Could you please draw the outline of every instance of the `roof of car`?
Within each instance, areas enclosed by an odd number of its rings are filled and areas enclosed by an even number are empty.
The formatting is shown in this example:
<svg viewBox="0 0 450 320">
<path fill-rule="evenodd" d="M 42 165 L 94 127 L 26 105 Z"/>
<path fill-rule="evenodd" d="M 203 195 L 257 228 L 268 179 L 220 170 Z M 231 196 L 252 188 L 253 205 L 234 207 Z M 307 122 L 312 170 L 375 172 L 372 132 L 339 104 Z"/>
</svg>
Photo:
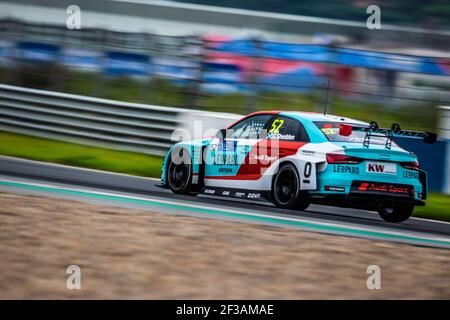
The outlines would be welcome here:
<svg viewBox="0 0 450 320">
<path fill-rule="evenodd" d="M 245 118 L 260 114 L 280 114 L 300 119 L 303 119 L 311 121 L 324 121 L 337 122 L 350 123 L 360 125 L 370 125 L 366 122 L 345 117 L 328 114 L 324 115 L 325 114 L 317 112 L 299 111 L 289 111 L 273 110 L 268 111 L 260 111 L 254 112 L 244 117 Z M 242 118 L 233 123 L 228 127 L 231 127 L 238 122 L 242 121 Z"/>
<path fill-rule="evenodd" d="M 324 121 L 341 122 L 350 123 L 361 124 L 367 125 L 367 123 L 362 121 L 357 120 L 341 116 L 339 116 L 328 114 L 324 115 L 323 113 L 314 112 L 286 111 L 281 111 L 280 113 L 291 116 L 309 120 L 312 121 Z"/>
</svg>

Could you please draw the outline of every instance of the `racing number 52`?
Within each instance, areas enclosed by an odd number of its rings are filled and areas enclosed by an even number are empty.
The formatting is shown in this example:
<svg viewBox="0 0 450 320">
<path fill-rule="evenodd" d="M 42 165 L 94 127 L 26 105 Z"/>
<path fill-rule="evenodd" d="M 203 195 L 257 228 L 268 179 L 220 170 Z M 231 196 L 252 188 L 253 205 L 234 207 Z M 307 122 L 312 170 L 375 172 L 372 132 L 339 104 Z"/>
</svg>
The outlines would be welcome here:
<svg viewBox="0 0 450 320">
<path fill-rule="evenodd" d="M 284 120 L 282 119 L 277 119 L 273 121 L 271 128 L 269 131 L 271 133 L 278 133 L 280 129 L 283 125 L 284 124 Z"/>
</svg>

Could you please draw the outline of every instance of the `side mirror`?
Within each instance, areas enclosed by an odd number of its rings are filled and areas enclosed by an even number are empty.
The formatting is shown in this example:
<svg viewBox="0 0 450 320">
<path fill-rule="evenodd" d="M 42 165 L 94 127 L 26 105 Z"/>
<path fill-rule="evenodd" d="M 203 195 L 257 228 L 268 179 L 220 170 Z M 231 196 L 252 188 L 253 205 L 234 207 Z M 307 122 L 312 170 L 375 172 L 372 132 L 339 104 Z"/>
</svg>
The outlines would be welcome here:
<svg viewBox="0 0 450 320">
<path fill-rule="evenodd" d="M 426 133 L 426 137 L 425 135 L 424 140 L 425 143 L 434 144 L 436 142 L 437 138 L 437 134 L 428 132 L 424 132 Z"/>
<path fill-rule="evenodd" d="M 340 124 L 339 131 L 339 135 L 344 136 L 350 136 L 352 133 L 352 126 L 345 124 Z"/>
<path fill-rule="evenodd" d="M 225 139 L 226 135 L 226 129 L 222 129 L 220 130 L 216 133 L 216 137 L 221 141 L 223 141 Z"/>
</svg>

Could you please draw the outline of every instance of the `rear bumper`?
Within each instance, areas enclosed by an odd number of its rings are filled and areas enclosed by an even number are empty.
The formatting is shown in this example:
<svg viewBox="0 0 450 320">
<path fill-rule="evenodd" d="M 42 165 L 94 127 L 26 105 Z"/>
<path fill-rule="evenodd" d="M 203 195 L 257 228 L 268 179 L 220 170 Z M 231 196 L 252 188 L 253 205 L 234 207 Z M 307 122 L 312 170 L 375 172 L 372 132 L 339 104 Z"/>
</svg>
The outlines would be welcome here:
<svg viewBox="0 0 450 320">
<path fill-rule="evenodd" d="M 413 202 L 417 201 L 418 205 L 423 205 L 423 200 L 425 200 L 427 195 L 427 179 L 426 172 L 422 170 L 416 171 L 406 169 L 398 165 L 397 168 L 397 174 L 386 174 L 370 173 L 366 172 L 365 164 L 343 166 L 348 170 L 343 170 L 341 165 L 334 165 L 328 164 L 325 169 L 317 174 L 317 189 L 309 193 L 322 199 L 325 195 L 337 195 L 339 199 L 343 197 L 352 198 L 365 198 L 379 200 L 384 199 L 394 201 Z M 366 182 L 370 183 L 391 185 L 408 186 L 414 189 L 414 195 L 409 195 L 410 197 L 392 192 L 384 192 L 377 195 L 375 191 L 358 193 L 353 186 L 357 182 Z"/>
<path fill-rule="evenodd" d="M 327 192 L 310 193 L 311 202 L 321 204 L 372 210 L 380 208 L 381 205 L 388 203 L 401 203 L 406 205 L 421 206 L 425 205 L 422 196 L 422 188 L 420 187 L 420 192 L 416 191 L 414 184 L 403 184 L 396 182 L 385 182 L 361 180 L 352 180 L 349 187 L 344 188 L 334 187 L 330 189 L 330 186 L 324 188 Z"/>
</svg>

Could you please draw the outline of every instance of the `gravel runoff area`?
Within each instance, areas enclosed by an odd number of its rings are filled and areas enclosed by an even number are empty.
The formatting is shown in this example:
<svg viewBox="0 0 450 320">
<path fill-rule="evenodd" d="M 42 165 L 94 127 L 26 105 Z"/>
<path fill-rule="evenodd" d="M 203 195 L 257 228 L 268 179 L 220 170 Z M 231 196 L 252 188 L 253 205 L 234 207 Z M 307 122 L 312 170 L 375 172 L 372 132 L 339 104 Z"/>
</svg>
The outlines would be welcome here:
<svg viewBox="0 0 450 320">
<path fill-rule="evenodd" d="M 450 250 L 432 248 L 308 232 L 290 228 L 263 226 L 254 224 L 148 212 L 49 198 L 0 193 L 0 299 L 68 299 L 72 298 L 125 299 L 139 298 L 160 299 L 350 299 L 427 298 L 450 299 Z M 81 290 L 66 289 L 66 267 L 77 264 L 81 269 Z M 370 290 L 366 287 L 368 265 L 378 265 L 381 269 L 381 290 Z"/>
</svg>

